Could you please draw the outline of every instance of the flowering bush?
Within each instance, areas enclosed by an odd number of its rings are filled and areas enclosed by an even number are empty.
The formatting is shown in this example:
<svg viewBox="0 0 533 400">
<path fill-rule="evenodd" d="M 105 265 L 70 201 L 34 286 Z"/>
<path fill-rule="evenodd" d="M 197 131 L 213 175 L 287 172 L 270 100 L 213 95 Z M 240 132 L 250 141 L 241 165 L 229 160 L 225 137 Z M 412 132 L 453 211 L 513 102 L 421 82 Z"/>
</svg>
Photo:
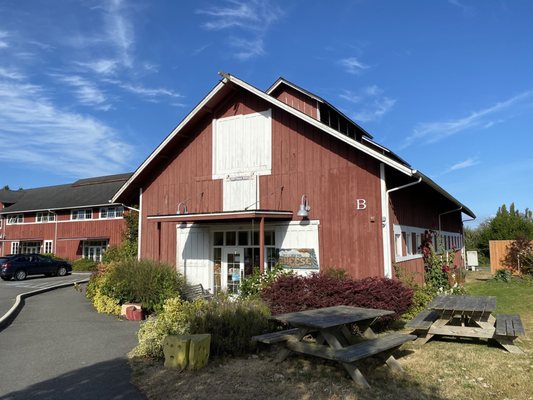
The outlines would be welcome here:
<svg viewBox="0 0 533 400">
<path fill-rule="evenodd" d="M 288 275 L 292 273 L 292 271 L 284 270 L 282 266 L 277 263 L 271 270 L 260 274 L 259 268 L 254 268 L 253 274 L 249 277 L 244 279 L 241 284 L 240 289 L 240 294 L 242 298 L 257 297 L 259 296 L 260 292 L 272 284 L 273 281 L 282 275 Z"/>
</svg>

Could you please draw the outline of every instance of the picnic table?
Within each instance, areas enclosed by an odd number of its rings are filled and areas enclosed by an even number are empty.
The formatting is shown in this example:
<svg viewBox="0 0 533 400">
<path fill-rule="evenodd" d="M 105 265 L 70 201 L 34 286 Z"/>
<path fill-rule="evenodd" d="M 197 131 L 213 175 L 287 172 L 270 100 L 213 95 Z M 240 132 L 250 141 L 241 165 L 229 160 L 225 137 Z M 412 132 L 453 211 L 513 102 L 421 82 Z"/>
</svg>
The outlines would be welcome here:
<svg viewBox="0 0 533 400">
<path fill-rule="evenodd" d="M 373 331 L 370 326 L 377 318 L 393 314 L 390 310 L 373 309 L 347 306 L 335 306 L 325 308 L 308 310 L 277 315 L 271 318 L 287 324 L 295 328 L 256 336 L 252 340 L 269 344 L 281 342 L 285 343 L 285 347 L 280 352 L 278 360 L 282 360 L 292 352 L 300 353 L 339 362 L 346 370 L 354 381 L 361 386 L 369 387 L 368 383 L 355 364 L 359 360 L 373 355 L 383 359 L 386 364 L 394 371 L 402 371 L 401 366 L 392 355 L 393 351 L 407 341 L 415 340 L 417 336 L 394 333 L 378 337 Z"/>
<path fill-rule="evenodd" d="M 445 336 L 490 339 L 494 339 L 508 351 L 514 353 L 523 353 L 513 342 L 519 336 L 525 334 L 519 315 L 502 314 L 492 315 L 496 308 L 496 298 L 492 296 L 466 296 L 446 295 L 437 297 L 429 304 L 428 309 L 422 312 L 405 325 L 409 327 L 414 328 L 419 337 L 415 343 L 422 345 L 435 336 Z"/>
</svg>

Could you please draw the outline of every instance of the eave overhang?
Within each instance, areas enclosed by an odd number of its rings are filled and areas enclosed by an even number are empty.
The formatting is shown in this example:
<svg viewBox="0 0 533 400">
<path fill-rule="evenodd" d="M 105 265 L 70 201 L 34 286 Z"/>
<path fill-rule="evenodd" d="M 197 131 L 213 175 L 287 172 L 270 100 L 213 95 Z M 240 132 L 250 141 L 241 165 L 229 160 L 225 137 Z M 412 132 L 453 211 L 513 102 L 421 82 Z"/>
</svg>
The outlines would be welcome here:
<svg viewBox="0 0 533 400">
<path fill-rule="evenodd" d="M 293 211 L 267 210 L 238 210 L 236 211 L 231 211 L 204 213 L 173 214 L 163 215 L 151 215 L 147 217 L 148 220 L 154 222 L 169 222 L 182 223 L 205 222 L 223 222 L 249 220 L 259 220 L 263 218 L 266 220 L 292 220 L 293 215 Z"/>
</svg>

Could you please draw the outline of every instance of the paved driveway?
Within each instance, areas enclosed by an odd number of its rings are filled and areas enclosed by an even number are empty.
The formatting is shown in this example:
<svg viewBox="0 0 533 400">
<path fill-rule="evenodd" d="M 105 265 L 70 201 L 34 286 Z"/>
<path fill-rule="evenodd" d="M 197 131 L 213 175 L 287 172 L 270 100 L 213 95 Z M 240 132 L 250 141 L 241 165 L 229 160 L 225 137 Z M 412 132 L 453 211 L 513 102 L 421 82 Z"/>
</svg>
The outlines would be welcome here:
<svg viewBox="0 0 533 400">
<path fill-rule="evenodd" d="M 71 287 L 67 287 L 28 298 L 25 306 L 12 324 L 0 333 L 0 400 L 21 399 L 73 399 L 77 400 L 90 399 L 130 399 L 135 400 L 144 398 L 130 383 L 130 371 L 126 357 L 127 352 L 135 346 L 138 323 L 120 320 L 114 317 L 96 313 L 84 296 Z"/>
<path fill-rule="evenodd" d="M 0 317 L 4 315 L 11 307 L 14 303 L 17 295 L 23 293 L 56 285 L 69 282 L 78 281 L 90 277 L 90 273 L 78 273 L 77 272 L 61 277 L 28 276 L 24 281 L 17 281 L 13 280 L 7 281 L 0 280 Z"/>
</svg>

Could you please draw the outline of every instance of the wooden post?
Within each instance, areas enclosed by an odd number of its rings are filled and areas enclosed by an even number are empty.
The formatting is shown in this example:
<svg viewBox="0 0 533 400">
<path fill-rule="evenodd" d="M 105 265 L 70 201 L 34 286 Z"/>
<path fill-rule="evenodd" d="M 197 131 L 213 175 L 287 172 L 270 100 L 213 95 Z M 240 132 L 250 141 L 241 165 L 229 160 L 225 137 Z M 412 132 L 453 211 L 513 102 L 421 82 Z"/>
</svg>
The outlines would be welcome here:
<svg viewBox="0 0 533 400">
<path fill-rule="evenodd" d="M 259 246 L 260 247 L 259 252 L 260 273 L 264 273 L 264 261 L 265 255 L 264 240 L 264 217 L 261 217 L 260 222 Z"/>
</svg>

